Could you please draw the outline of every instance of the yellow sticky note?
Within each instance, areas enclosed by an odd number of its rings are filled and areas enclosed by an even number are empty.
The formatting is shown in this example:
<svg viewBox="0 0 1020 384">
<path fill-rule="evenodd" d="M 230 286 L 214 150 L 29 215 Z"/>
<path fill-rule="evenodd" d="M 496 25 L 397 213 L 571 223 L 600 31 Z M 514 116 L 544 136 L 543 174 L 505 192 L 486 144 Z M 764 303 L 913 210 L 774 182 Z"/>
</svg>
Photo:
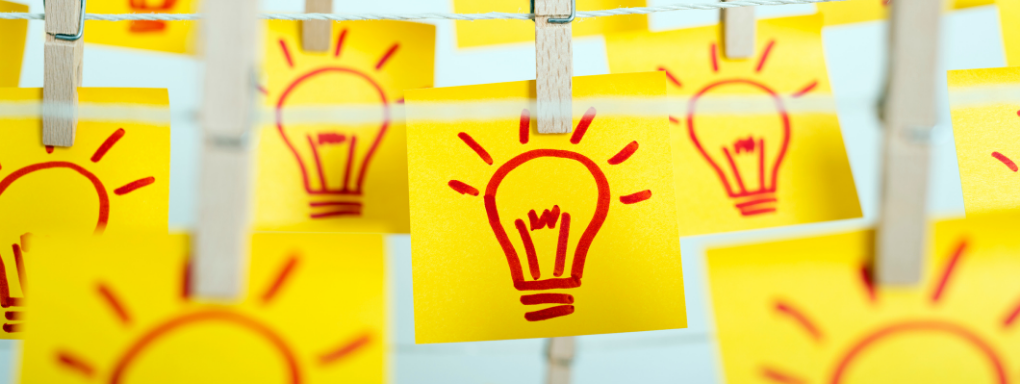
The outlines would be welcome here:
<svg viewBox="0 0 1020 384">
<path fill-rule="evenodd" d="M 99 44 L 183 54 L 194 54 L 198 28 L 197 21 L 157 21 L 143 20 L 114 22 L 93 20 L 86 22 L 85 42 Z M 197 13 L 199 11 L 198 0 L 89 0 L 86 5 L 87 13 L 110 14 L 150 13 L 181 14 Z M 152 76 L 160 76 L 157 72 Z"/>
<path fill-rule="evenodd" d="M 824 14 L 825 25 L 837 25 L 887 19 L 892 0 L 853 0 L 851 1 L 818 3 L 816 5 L 819 13 Z M 979 6 L 992 5 L 998 0 L 944 0 L 946 10 L 962 9 Z"/>
<path fill-rule="evenodd" d="M 457 46 L 462 48 L 501 44 L 535 42 L 535 27 L 533 21 L 517 20 L 480 20 L 478 21 L 456 21 Z M 648 30 L 647 15 L 620 15 L 594 18 L 577 18 L 571 25 L 573 37 L 598 35 L 616 32 Z M 491 12 L 526 13 L 530 11 L 528 2 L 519 0 L 491 0 L 487 1 L 469 0 L 453 0 L 454 11 L 458 13 L 487 13 Z M 646 0 L 575 0 L 578 11 L 593 11 L 623 8 L 646 7 Z"/>
<path fill-rule="evenodd" d="M 648 73 L 578 77 L 573 78 L 574 129 L 572 134 L 538 134 L 534 111 L 535 82 L 529 81 L 412 91 L 408 93 L 408 143 L 411 201 L 415 326 L 416 342 L 431 343 L 562 336 L 681 328 L 686 327 L 686 319 L 668 127 L 664 114 L 631 114 L 618 106 L 661 99 L 665 93 L 665 79 L 662 73 Z"/>
<path fill-rule="evenodd" d="M 682 236 L 855 218 L 861 215 L 854 182 L 842 139 L 833 96 L 827 76 L 821 39 L 821 21 L 818 15 L 762 20 L 758 22 L 757 56 L 744 60 L 726 60 L 719 45 L 720 33 L 716 26 L 652 33 L 648 32 L 611 35 L 606 38 L 610 69 L 614 73 L 657 70 L 664 72 L 669 80 L 668 89 L 676 183 L 680 231 Z"/>
<path fill-rule="evenodd" d="M 19 83 L 27 33 L 28 25 L 28 20 L 0 20 L 0 36 L 4 37 L 0 41 L 0 52 L 3 52 L 3 58 L 0 62 L 0 87 L 17 87 Z M 26 5 L 4 1 L 0 1 L 0 12 L 28 12 L 30 8 Z"/>
<path fill-rule="evenodd" d="M 1007 65 L 1012 66 L 1020 66 L 1020 0 L 995 0 L 999 10 L 1000 23 L 1005 50 L 1006 55 Z"/>
<path fill-rule="evenodd" d="M 253 235 L 247 293 L 238 303 L 198 302 L 187 290 L 188 239 L 182 235 L 108 237 L 85 244 L 69 241 L 40 241 L 39 257 L 31 260 L 33 275 L 30 319 L 32 323 L 24 346 L 23 383 L 141 382 L 157 383 L 383 383 L 386 338 L 384 314 L 383 245 L 382 235 L 354 234 L 300 234 L 266 233 Z"/>
<path fill-rule="evenodd" d="M 333 38 L 329 53 L 303 52 L 300 42 L 300 23 L 295 21 L 269 21 L 267 31 L 265 69 L 268 78 L 264 87 L 266 107 L 275 110 L 275 124 L 263 126 L 258 151 L 258 168 L 256 225 L 265 230 L 305 231 L 384 232 L 407 233 L 409 228 L 406 145 L 406 128 L 401 113 L 405 89 L 430 88 L 433 82 L 435 27 L 427 24 L 393 21 L 346 22 L 333 24 Z"/>
<path fill-rule="evenodd" d="M 924 278 L 918 285 L 902 287 L 875 286 L 871 278 L 874 242 L 871 230 L 708 251 L 708 270 L 719 344 L 726 381 L 732 383 L 1009 383 L 1016 377 L 1015 368 L 1020 360 L 1020 340 L 1016 331 L 1020 309 L 1020 285 L 1014 284 L 1020 271 L 1020 239 L 1014 231 L 1018 216 L 995 216 L 938 222 L 925 264 Z"/>
<path fill-rule="evenodd" d="M 948 78 L 954 134 L 965 206 L 967 214 L 1001 210 L 1020 210 L 1020 176 L 1017 165 L 1020 160 L 1020 82 L 1020 67 L 998 68 L 949 71 Z"/>
<path fill-rule="evenodd" d="M 34 258 L 30 243 L 33 235 L 56 233 L 93 234 L 98 235 L 167 230 L 169 189 L 169 106 L 167 90 L 161 89 L 79 88 L 79 120 L 74 146 L 67 148 L 47 148 L 42 145 L 42 123 L 38 114 L 43 91 L 36 88 L 0 88 L 0 109 L 25 112 L 23 116 L 8 115 L 0 120 L 0 219 L 0 290 L 0 303 L 16 320 L 23 309 L 25 270 L 22 257 Z M 18 338 L 23 325 L 18 321 L 7 321 L 0 338 Z M 129 111 L 137 112 L 131 117 L 110 117 L 109 113 Z"/>
</svg>

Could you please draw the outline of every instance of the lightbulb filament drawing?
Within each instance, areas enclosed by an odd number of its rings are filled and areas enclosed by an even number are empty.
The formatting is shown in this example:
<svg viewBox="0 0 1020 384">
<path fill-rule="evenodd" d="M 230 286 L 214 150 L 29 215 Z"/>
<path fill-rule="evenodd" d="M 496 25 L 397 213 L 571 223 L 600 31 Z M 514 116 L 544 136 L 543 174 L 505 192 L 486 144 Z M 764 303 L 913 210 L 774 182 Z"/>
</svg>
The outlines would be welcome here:
<svg viewBox="0 0 1020 384">
<path fill-rule="evenodd" d="M 607 219 L 612 200 L 609 182 L 598 164 L 585 155 L 572 151 L 556 149 L 532 149 L 515 156 L 499 166 L 490 178 L 486 186 L 483 198 L 489 224 L 507 260 L 514 288 L 519 291 L 545 291 L 580 287 L 588 253 L 593 241 Z M 570 213 L 556 205 L 520 212 L 520 216 L 513 220 L 513 229 L 509 230 L 504 227 L 497 205 L 496 197 L 505 178 L 523 165 L 538 159 L 555 159 L 580 164 L 595 183 L 597 193 L 593 217 L 589 223 L 575 223 Z M 525 313 L 525 320 L 532 322 L 546 320 L 569 315 L 575 312 L 573 295 L 556 291 L 521 295 L 520 302 L 526 306 L 550 304 L 558 305 Z M 544 278 L 531 232 L 542 230 L 556 231 L 555 259 L 552 268 L 546 270 Z M 569 140 L 573 144 L 579 144 L 595 118 L 596 110 L 591 107 L 581 119 Z M 457 135 L 486 165 L 494 165 L 493 160 L 487 151 L 465 131 Z M 606 162 L 610 165 L 619 165 L 631 157 L 640 146 L 633 140 Z M 519 140 L 522 145 L 528 145 L 530 132 L 530 112 L 525 109 L 520 116 Z M 468 196 L 478 196 L 479 189 L 458 180 L 450 180 L 447 185 L 456 192 Z M 646 190 L 619 197 L 622 204 L 637 203 L 651 198 L 651 190 Z M 516 249 L 508 232 L 515 232 L 520 237 L 523 250 Z M 574 239 L 572 262 L 567 263 L 571 238 Z M 526 277 L 521 259 L 522 252 L 526 259 L 528 273 Z M 581 233 L 571 236 L 571 229 L 581 229 Z"/>
</svg>

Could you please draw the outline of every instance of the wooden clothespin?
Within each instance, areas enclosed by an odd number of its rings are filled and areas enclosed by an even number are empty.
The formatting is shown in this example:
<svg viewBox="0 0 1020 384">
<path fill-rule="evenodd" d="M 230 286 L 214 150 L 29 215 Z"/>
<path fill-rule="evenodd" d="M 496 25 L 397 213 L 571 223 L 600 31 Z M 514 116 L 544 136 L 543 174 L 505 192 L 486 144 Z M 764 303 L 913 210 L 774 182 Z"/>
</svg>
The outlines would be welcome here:
<svg viewBox="0 0 1020 384">
<path fill-rule="evenodd" d="M 45 3 L 45 20 L 46 40 L 44 44 L 44 64 L 43 119 L 43 144 L 50 146 L 69 147 L 73 145 L 77 121 L 78 88 L 82 83 L 83 41 L 85 10 L 85 0 L 50 0 Z"/>
<path fill-rule="evenodd" d="M 747 59 L 755 56 L 756 48 L 756 19 L 754 7 L 722 8 L 721 15 L 721 23 L 723 38 L 724 56 L 729 59 Z M 738 1 L 736 0 L 724 0 L 727 1 Z"/>
<path fill-rule="evenodd" d="M 302 47 L 305 52 L 327 52 L 332 38 L 331 32 L 332 21 L 328 20 L 306 20 L 302 22 Z M 332 0 L 306 0 L 306 13 L 332 13 Z"/>
<path fill-rule="evenodd" d="M 877 282 L 892 285 L 915 284 L 921 280 L 927 233 L 926 207 L 929 171 L 929 136 L 937 118 L 935 94 L 939 36 L 942 2 L 927 0 L 895 0 L 891 5 L 889 82 L 884 107 L 885 139 L 882 202 L 876 240 Z"/>
<path fill-rule="evenodd" d="M 548 365 L 548 371 L 547 384 L 569 384 L 571 380 L 571 367 L 575 354 L 575 337 L 558 337 L 548 339 L 547 351 Z"/>
<path fill-rule="evenodd" d="M 256 90 L 256 52 L 259 23 L 257 19 L 259 2 L 255 0 L 217 0 L 205 2 L 206 64 L 202 122 L 203 136 L 199 205 L 200 212 L 197 233 L 193 243 L 191 289 L 196 296 L 205 299 L 238 299 L 243 297 L 249 251 L 249 213 L 251 168 L 249 131 L 256 115 L 253 110 Z"/>
<path fill-rule="evenodd" d="M 571 24 L 576 14 L 576 8 L 573 0 L 532 0 L 531 4 L 535 22 L 536 34 L 536 63 L 537 123 L 538 133 L 543 134 L 570 133 L 572 129 L 572 60 Z"/>
</svg>

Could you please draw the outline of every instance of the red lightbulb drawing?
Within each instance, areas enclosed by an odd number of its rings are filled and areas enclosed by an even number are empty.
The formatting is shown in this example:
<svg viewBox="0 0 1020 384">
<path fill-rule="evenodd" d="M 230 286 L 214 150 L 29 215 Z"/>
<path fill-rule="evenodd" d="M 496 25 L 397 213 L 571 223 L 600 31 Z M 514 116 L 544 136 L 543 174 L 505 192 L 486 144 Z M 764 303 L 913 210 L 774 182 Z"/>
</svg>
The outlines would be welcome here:
<svg viewBox="0 0 1020 384">
<path fill-rule="evenodd" d="M 532 149 L 515 156 L 498 167 L 486 185 L 483 199 L 488 222 L 507 261 L 514 289 L 527 293 L 521 296 L 520 302 L 526 306 L 552 304 L 556 306 L 525 313 L 525 319 L 530 322 L 546 320 L 569 315 L 574 312 L 574 298 L 570 294 L 558 292 L 537 292 L 580 287 L 589 250 L 608 216 L 612 199 L 609 182 L 598 164 L 586 156 L 573 151 L 554 149 Z M 550 207 L 537 207 L 526 212 L 502 212 L 497 200 L 508 176 L 524 166 L 541 159 L 544 167 L 583 169 L 585 179 L 590 179 L 595 185 L 594 209 L 583 209 L 594 212 L 590 219 L 558 204 Z M 555 256 L 553 266 L 540 266 L 538 253 L 531 233 L 545 229 L 556 231 Z M 591 107 L 581 119 L 570 140 L 572 144 L 579 144 L 597 112 Z M 489 165 L 493 165 L 493 159 L 484 148 L 464 131 L 457 136 Z M 630 158 L 639 147 L 635 140 L 607 161 L 611 165 L 618 165 Z M 520 121 L 520 142 L 527 145 L 530 132 L 530 114 L 524 109 Z M 452 180 L 447 184 L 455 191 L 465 195 L 478 196 L 479 190 L 461 181 Z M 622 204 L 633 204 L 651 198 L 651 190 L 643 191 L 619 197 Z M 504 220 L 507 215 L 517 215 L 509 226 Z M 519 247 L 511 238 L 520 237 Z M 557 161 L 554 167 L 549 160 Z"/>
<path fill-rule="evenodd" d="M 361 216 L 363 208 L 361 200 L 365 179 L 373 157 L 386 135 L 390 122 L 390 103 L 382 86 L 369 72 L 350 67 L 332 65 L 313 69 L 299 76 L 283 89 L 276 103 L 276 123 L 279 134 L 293 155 L 301 172 L 305 191 L 309 196 L 310 219 L 320 219 L 344 216 Z M 353 93 L 350 88 L 359 87 L 375 97 L 374 103 L 378 103 L 378 120 L 373 123 L 353 125 L 326 124 L 304 125 L 284 122 L 284 113 L 287 103 L 304 87 L 324 81 L 339 83 L 340 92 L 328 92 L 313 96 L 315 100 L 303 99 L 303 102 L 322 102 L 318 97 L 341 97 L 348 93 Z M 375 64 L 375 71 L 379 71 L 398 49 L 399 44 L 393 44 Z M 280 39 L 280 49 L 289 68 L 295 68 L 294 59 L 286 42 Z M 347 30 L 342 30 L 339 35 L 332 57 L 339 58 Z"/>
<path fill-rule="evenodd" d="M 144 0 L 128 0 L 129 6 L 133 12 L 148 13 L 160 12 L 165 13 L 173 8 L 176 4 L 178 0 L 161 0 L 161 5 L 151 6 Z M 159 32 L 165 30 L 167 25 L 165 21 L 151 20 L 132 20 L 129 25 L 129 31 L 136 33 L 144 33 Z"/>
</svg>

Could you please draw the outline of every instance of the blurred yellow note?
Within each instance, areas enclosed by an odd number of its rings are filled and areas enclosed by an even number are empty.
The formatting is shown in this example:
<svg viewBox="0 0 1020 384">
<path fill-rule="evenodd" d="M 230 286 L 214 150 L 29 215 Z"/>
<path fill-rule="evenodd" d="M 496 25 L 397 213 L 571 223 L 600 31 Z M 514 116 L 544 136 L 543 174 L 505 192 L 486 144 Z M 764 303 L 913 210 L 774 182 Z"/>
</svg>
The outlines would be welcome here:
<svg viewBox="0 0 1020 384">
<path fill-rule="evenodd" d="M 0 305 L 8 312 L 0 338 L 19 338 L 23 325 L 19 320 L 23 310 L 25 270 L 23 257 L 32 258 L 30 239 L 33 235 L 55 233 L 91 234 L 95 235 L 167 230 L 169 189 L 169 106 L 167 90 L 156 89 L 79 88 L 80 106 L 75 142 L 71 148 L 55 148 L 42 146 L 42 124 L 38 114 L 43 89 L 31 88 L 0 88 L 0 109 L 25 112 L 22 116 L 8 115 L 0 119 L 0 219 L 0 290 Z M 133 117 L 113 117 L 107 114 L 130 110 L 137 112 Z"/>
<path fill-rule="evenodd" d="M 620 105 L 661 99 L 666 92 L 663 73 L 648 73 L 578 77 L 573 78 L 574 129 L 572 134 L 538 134 L 534 117 L 535 82 L 529 81 L 412 91 L 408 93 L 408 145 L 411 198 L 415 328 L 417 343 L 432 343 L 560 336 L 686 328 L 686 318 L 668 128 L 665 114 L 632 114 Z"/>
<path fill-rule="evenodd" d="M 86 21 L 85 42 L 99 44 L 183 54 L 194 54 L 198 27 L 196 21 L 163 21 L 138 20 L 117 22 L 101 21 Z M 87 13 L 110 14 L 151 13 L 184 14 L 195 13 L 199 11 L 198 0 L 89 0 L 86 5 Z M 160 76 L 157 72 L 152 76 Z"/>
<path fill-rule="evenodd" d="M 1000 23 L 1005 50 L 1006 55 L 1007 65 L 1012 66 L 1020 66 L 1020 0 L 997 0 L 997 4 L 999 11 Z"/>
<path fill-rule="evenodd" d="M 745 60 L 729 60 L 724 57 L 718 43 L 719 32 L 716 26 L 661 32 L 630 33 L 607 36 L 606 41 L 610 68 L 613 73 L 659 70 L 666 73 L 673 144 L 680 231 L 682 236 L 827 221 L 860 217 L 861 212 L 837 117 L 822 50 L 820 17 L 815 15 L 759 21 L 757 57 Z"/>
<path fill-rule="evenodd" d="M 922 282 L 913 287 L 879 287 L 871 280 L 873 233 L 865 231 L 708 251 L 708 272 L 724 375 L 729 383 L 871 383 L 878 384 L 921 383 L 1009 383 L 1016 377 L 1015 368 L 1020 360 L 1020 339 L 1015 329 L 1020 323 L 1020 286 L 1015 283 L 1020 270 L 1020 236 L 1016 236 L 1017 216 L 1001 216 L 937 222 Z"/>
<path fill-rule="evenodd" d="M 407 233 L 409 228 L 406 145 L 406 128 L 402 117 L 395 115 L 402 107 L 404 90 L 431 87 L 433 82 L 435 27 L 427 24 L 393 21 L 346 22 L 333 24 L 333 40 L 329 52 L 319 53 L 303 52 L 300 42 L 300 23 L 296 21 L 269 21 L 266 42 L 266 105 L 275 111 L 276 124 L 264 126 L 258 150 L 257 226 L 264 230 L 347 232 L 384 232 Z"/>
<path fill-rule="evenodd" d="M 894 0 L 851 0 L 849 1 L 820 3 L 816 4 L 819 13 L 824 15 L 825 25 L 837 25 L 887 19 L 889 8 Z M 946 10 L 962 9 L 995 4 L 996 0 L 944 0 Z"/>
<path fill-rule="evenodd" d="M 266 233 L 253 235 L 247 293 L 238 304 L 196 302 L 188 291 L 187 257 L 189 249 L 184 235 L 109 237 L 84 245 L 79 242 L 39 240 L 39 257 L 30 261 L 33 273 L 30 322 L 24 350 L 23 383 L 137 382 L 144 383 L 383 383 L 384 379 L 385 334 L 382 236 L 362 234 L 300 234 Z"/>
<path fill-rule="evenodd" d="M 461 48 L 513 43 L 535 42 L 535 27 L 533 21 L 517 20 L 480 20 L 478 21 L 456 21 L 457 46 Z M 589 18 L 578 18 L 571 25 L 573 37 L 579 37 L 618 32 L 644 30 L 648 29 L 647 15 L 620 15 L 616 16 Z M 469 0 L 453 0 L 454 11 L 458 13 L 487 13 L 491 12 L 530 13 L 529 2 L 520 0 L 491 0 L 487 1 Z M 577 11 L 593 11 L 623 8 L 646 7 L 646 0 L 576 0 Z"/>
<path fill-rule="evenodd" d="M 1001 210 L 1020 210 L 1020 175 L 1017 164 L 1020 159 L 1020 89 L 1020 67 L 998 68 L 949 71 L 948 77 L 953 127 L 966 213 L 977 213 Z"/>
<path fill-rule="evenodd" d="M 4 36 L 0 41 L 0 50 L 3 54 L 3 59 L 0 59 L 0 87 L 17 87 L 19 83 L 29 20 L 0 20 L 0 36 Z M 0 12 L 29 12 L 29 6 L 0 0 Z"/>
</svg>

